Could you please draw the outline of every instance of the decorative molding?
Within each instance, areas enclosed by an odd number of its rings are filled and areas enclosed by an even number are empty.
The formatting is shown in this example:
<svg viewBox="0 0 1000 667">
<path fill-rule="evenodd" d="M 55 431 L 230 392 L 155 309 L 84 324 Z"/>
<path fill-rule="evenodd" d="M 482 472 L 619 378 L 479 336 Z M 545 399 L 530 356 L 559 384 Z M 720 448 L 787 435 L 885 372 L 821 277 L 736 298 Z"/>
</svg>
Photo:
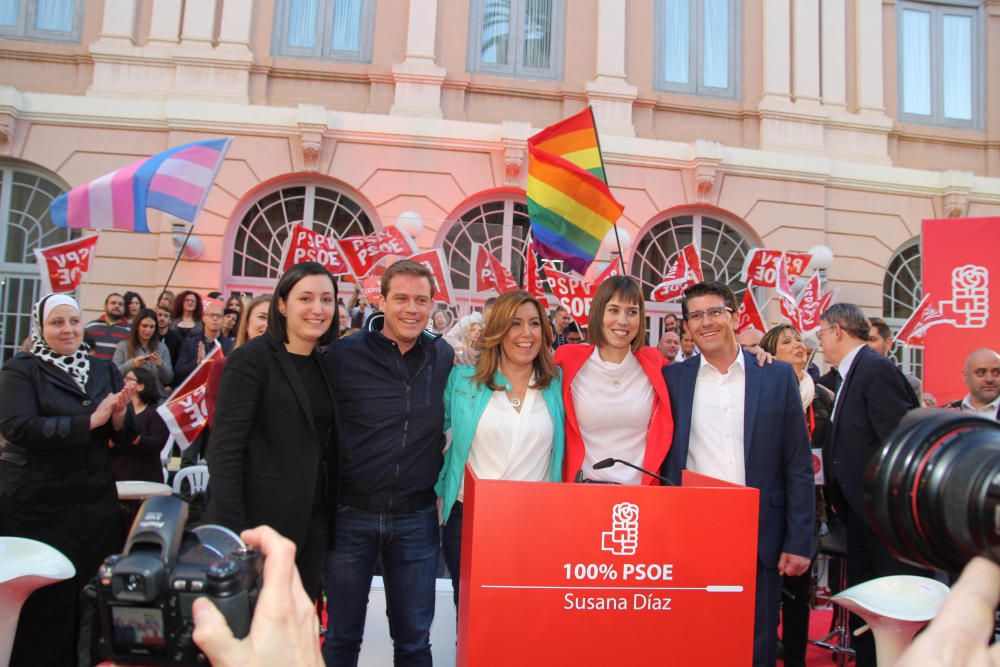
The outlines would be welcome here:
<svg viewBox="0 0 1000 667">
<path fill-rule="evenodd" d="M 13 141 L 16 121 L 15 115 L 7 113 L 0 112 L 0 154 L 5 155 L 10 155 Z"/>
<path fill-rule="evenodd" d="M 504 185 L 513 187 L 520 186 L 522 179 L 521 177 L 526 156 L 526 150 L 524 144 L 520 142 L 508 141 L 504 140 Z"/>
</svg>

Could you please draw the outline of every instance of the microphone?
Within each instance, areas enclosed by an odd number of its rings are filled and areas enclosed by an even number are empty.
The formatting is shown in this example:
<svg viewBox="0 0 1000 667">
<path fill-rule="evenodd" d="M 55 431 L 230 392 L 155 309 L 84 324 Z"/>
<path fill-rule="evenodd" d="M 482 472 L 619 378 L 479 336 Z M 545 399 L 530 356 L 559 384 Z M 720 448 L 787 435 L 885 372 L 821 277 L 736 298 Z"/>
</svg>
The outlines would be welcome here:
<svg viewBox="0 0 1000 667">
<path fill-rule="evenodd" d="M 624 460 L 613 458 L 607 458 L 594 464 L 593 469 L 597 470 L 609 468 L 617 464 L 621 464 L 634 469 L 644 474 L 659 480 L 666 485 L 675 486 L 677 485 L 667 478 L 656 473 L 651 472 Z"/>
</svg>

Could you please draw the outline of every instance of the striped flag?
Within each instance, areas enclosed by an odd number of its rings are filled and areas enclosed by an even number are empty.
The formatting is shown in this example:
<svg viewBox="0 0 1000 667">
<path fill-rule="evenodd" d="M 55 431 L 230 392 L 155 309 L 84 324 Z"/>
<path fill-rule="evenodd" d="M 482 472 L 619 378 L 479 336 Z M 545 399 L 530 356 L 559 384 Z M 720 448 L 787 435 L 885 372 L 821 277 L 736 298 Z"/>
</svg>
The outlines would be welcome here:
<svg viewBox="0 0 1000 667">
<path fill-rule="evenodd" d="M 231 137 L 182 145 L 124 167 L 83 185 L 77 187 L 53 200 L 50 209 L 53 224 L 63 227 L 94 229 L 112 229 L 148 232 L 146 209 L 153 208 L 193 223 L 202 208 L 231 142 Z"/>
<path fill-rule="evenodd" d="M 597 135 L 592 113 L 589 109 L 545 129 L 528 140 L 529 155 L 527 193 L 529 214 L 535 249 L 541 257 L 563 261 L 568 267 L 583 275 L 593 260 L 604 237 L 621 215 L 623 208 L 615 199 L 606 183 Z"/>
</svg>

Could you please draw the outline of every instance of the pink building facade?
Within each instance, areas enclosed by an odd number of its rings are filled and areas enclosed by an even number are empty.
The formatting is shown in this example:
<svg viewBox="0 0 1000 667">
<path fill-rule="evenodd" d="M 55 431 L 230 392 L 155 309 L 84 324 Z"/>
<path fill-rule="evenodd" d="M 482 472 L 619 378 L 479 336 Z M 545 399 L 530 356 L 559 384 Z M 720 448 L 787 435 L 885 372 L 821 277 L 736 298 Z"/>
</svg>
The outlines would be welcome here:
<svg viewBox="0 0 1000 667">
<path fill-rule="evenodd" d="M 619 223 L 626 268 L 651 291 L 680 247 L 692 241 L 700 247 L 705 273 L 742 289 L 738 274 L 748 250 L 760 246 L 801 252 L 821 245 L 833 252 L 823 277 L 846 299 L 900 324 L 919 300 L 919 232 L 924 217 L 1000 216 L 1000 0 L 198 0 L 21 0 L 0 16 L 0 206 L 3 285 L 0 301 L 5 359 L 27 333 L 27 310 L 39 287 L 31 250 L 69 238 L 47 220 L 47 204 L 57 194 L 141 158 L 185 142 L 229 135 L 234 141 L 170 288 L 262 292 L 272 286 L 290 224 L 299 223 L 343 237 L 399 224 L 414 232 L 421 248 L 444 247 L 462 312 L 488 296 L 468 291 L 471 244 L 483 243 L 520 277 L 527 230 L 525 140 L 538 129 L 591 105 L 598 121 L 608 181 L 626 210 Z M 79 294 L 86 309 L 96 314 L 109 291 L 135 289 L 152 302 L 172 267 L 179 229 L 166 215 L 150 212 L 151 234 L 101 232 L 95 266 Z M 678 306 L 650 303 L 650 336 L 658 337 L 661 317 Z M 602 266 L 616 257 L 617 246 L 609 239 L 598 257 Z M 904 363 L 920 364 L 908 350 Z"/>
</svg>

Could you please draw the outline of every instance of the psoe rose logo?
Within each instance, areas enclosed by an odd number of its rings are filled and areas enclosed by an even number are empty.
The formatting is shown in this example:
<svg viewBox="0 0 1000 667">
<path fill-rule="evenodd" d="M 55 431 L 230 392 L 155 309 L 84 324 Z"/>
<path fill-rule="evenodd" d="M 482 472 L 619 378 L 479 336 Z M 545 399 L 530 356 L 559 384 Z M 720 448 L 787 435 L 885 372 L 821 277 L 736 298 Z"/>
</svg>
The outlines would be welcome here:
<svg viewBox="0 0 1000 667">
<path fill-rule="evenodd" d="M 989 272 L 986 267 L 970 264 L 956 267 L 952 270 L 952 294 L 950 300 L 941 301 L 938 309 L 946 319 L 950 319 L 956 328 L 985 328 L 989 318 Z"/>
<path fill-rule="evenodd" d="M 639 508 L 635 503 L 623 502 L 612 506 L 612 530 L 602 532 L 602 550 L 610 552 L 614 555 L 625 556 L 635 555 L 638 546 L 639 530 Z"/>
</svg>

